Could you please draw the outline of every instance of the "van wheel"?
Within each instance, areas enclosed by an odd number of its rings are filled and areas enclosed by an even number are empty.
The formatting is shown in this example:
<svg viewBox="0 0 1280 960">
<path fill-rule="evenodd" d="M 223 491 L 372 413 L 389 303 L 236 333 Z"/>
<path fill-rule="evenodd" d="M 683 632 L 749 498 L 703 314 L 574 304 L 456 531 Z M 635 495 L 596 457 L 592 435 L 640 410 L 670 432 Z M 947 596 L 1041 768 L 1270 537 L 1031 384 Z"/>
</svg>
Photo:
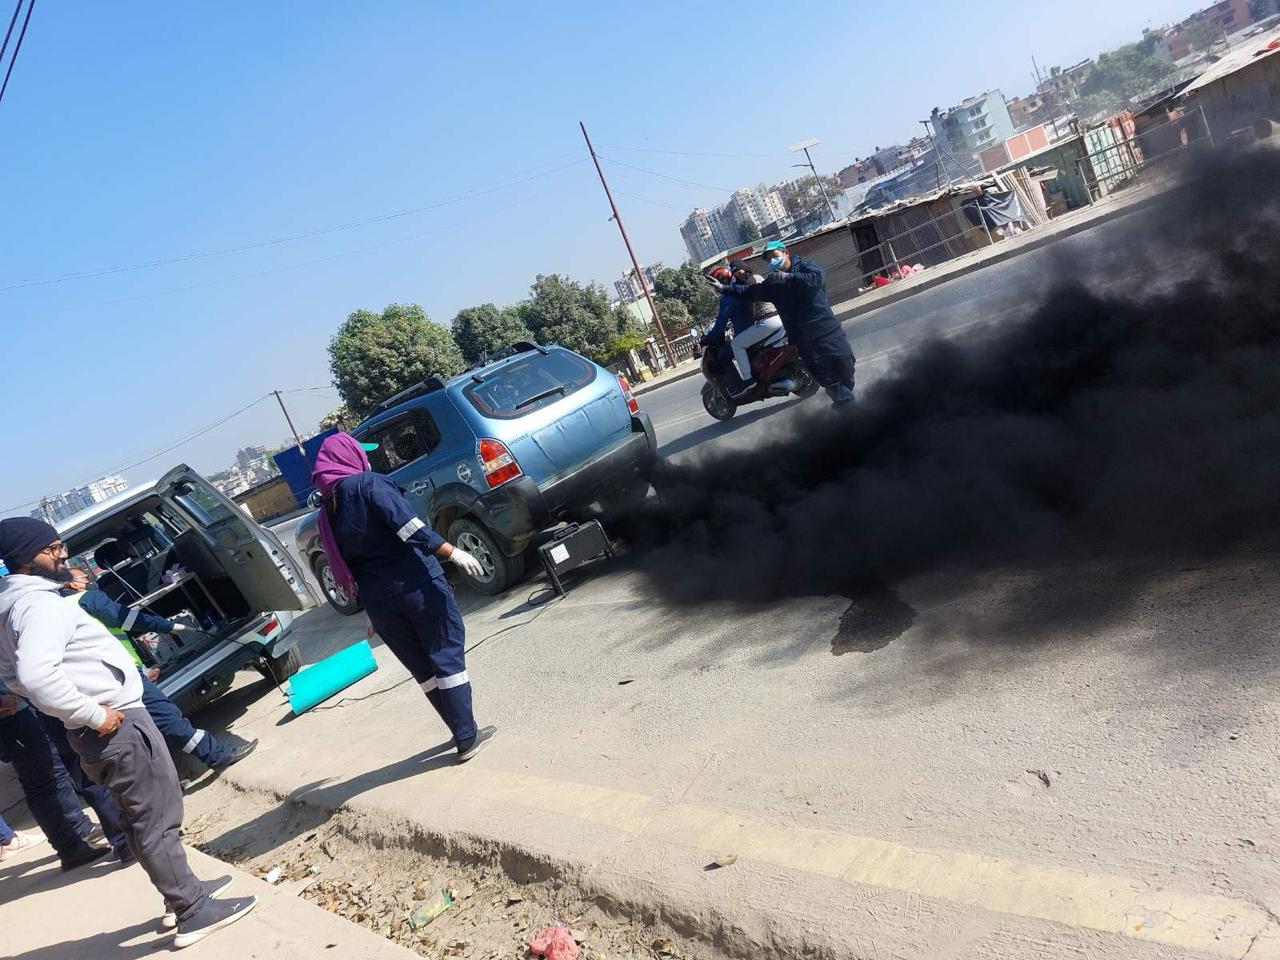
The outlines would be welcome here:
<svg viewBox="0 0 1280 960">
<path fill-rule="evenodd" d="M 312 570 L 330 606 L 341 614 L 349 616 L 358 612 L 363 607 L 358 599 L 349 597 L 346 593 L 337 583 L 333 575 L 327 557 L 322 553 L 316 556 L 312 562 Z"/>
<path fill-rule="evenodd" d="M 297 649 L 293 648 L 278 657 L 264 656 L 256 667 L 262 675 L 277 685 L 281 685 L 301 669 L 301 659 Z"/>
<path fill-rule="evenodd" d="M 524 572 L 524 555 L 512 557 L 504 555 L 490 532 L 482 525 L 469 518 L 459 518 L 448 527 L 447 538 L 451 543 L 476 557 L 484 569 L 484 575 L 478 579 L 462 573 L 463 580 L 477 591 L 487 595 L 497 595 L 518 581 Z"/>
</svg>

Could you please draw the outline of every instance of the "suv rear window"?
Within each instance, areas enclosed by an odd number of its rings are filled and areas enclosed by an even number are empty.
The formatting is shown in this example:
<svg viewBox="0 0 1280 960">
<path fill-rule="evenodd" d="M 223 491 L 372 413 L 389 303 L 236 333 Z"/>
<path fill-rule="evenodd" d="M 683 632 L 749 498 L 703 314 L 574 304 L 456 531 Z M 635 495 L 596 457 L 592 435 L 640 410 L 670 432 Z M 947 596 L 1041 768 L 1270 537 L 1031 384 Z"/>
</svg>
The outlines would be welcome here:
<svg viewBox="0 0 1280 960">
<path fill-rule="evenodd" d="M 553 350 L 544 355 L 537 353 L 518 359 L 488 374 L 478 383 L 474 381 L 463 390 L 464 395 L 482 415 L 500 419 L 514 419 L 556 402 L 591 383 L 596 378 L 596 367 L 584 359 L 564 350 Z"/>
</svg>

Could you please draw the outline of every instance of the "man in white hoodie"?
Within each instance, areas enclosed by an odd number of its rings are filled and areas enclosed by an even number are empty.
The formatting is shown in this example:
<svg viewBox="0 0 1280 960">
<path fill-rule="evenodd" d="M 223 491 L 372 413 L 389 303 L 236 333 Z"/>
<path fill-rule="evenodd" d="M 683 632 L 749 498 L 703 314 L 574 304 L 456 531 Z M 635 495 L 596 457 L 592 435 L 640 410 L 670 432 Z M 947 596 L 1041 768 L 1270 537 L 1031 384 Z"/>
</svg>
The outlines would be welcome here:
<svg viewBox="0 0 1280 960">
<path fill-rule="evenodd" d="M 127 840 L 161 896 L 178 930 L 174 946 L 186 947 L 245 916 L 257 903 L 253 897 L 213 899 L 209 885 L 194 876 L 178 836 L 184 811 L 177 774 L 163 739 L 143 706 L 141 677 L 122 645 L 92 615 L 60 599 L 59 591 L 67 575 L 67 552 L 54 526 L 30 517 L 0 520 L 0 556 L 11 573 L 0 581 L 0 681 L 28 700 L 37 710 L 61 721 L 88 777 L 108 789 L 119 805 Z"/>
</svg>

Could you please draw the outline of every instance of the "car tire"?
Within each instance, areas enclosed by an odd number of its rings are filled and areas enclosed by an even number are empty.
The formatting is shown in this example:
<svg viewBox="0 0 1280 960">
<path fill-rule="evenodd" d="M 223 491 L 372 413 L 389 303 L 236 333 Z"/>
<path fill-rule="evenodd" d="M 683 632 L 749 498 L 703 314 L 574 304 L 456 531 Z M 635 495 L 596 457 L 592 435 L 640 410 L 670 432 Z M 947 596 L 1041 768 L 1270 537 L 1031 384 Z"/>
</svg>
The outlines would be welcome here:
<svg viewBox="0 0 1280 960">
<path fill-rule="evenodd" d="M 302 665 L 300 655 L 295 647 L 276 657 L 264 655 L 257 666 L 260 673 L 278 686 L 283 684 L 300 670 Z"/>
<path fill-rule="evenodd" d="M 713 418 L 719 421 L 727 421 L 735 415 L 737 408 L 736 404 L 729 400 L 722 390 L 710 383 L 705 383 L 702 389 L 701 397 L 704 408 Z"/>
<path fill-rule="evenodd" d="M 500 549 L 495 538 L 486 527 L 472 519 L 464 517 L 454 521 L 448 528 L 447 537 L 451 543 L 476 557 L 485 569 L 487 575 L 483 578 L 475 578 L 458 571 L 464 582 L 480 593 L 493 596 L 501 593 L 517 582 L 524 573 L 524 556 L 507 557 Z"/>
<path fill-rule="evenodd" d="M 362 605 L 357 598 L 349 598 L 337 584 L 332 575 L 327 557 L 322 553 L 314 557 L 312 561 L 312 570 L 328 603 L 333 609 L 342 614 L 348 616 L 354 615 L 362 609 Z"/>
</svg>

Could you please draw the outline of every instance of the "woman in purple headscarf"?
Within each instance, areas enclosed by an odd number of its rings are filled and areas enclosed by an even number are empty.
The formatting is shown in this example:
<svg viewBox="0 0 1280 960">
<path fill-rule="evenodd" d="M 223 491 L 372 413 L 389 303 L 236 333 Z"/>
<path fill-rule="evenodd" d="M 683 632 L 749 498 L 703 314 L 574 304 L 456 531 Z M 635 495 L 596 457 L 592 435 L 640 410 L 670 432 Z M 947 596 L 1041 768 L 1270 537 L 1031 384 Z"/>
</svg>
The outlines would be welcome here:
<svg viewBox="0 0 1280 960">
<path fill-rule="evenodd" d="M 474 556 L 450 544 L 421 520 L 392 480 L 372 471 L 364 445 L 345 432 L 327 438 L 318 452 L 312 478 L 323 499 L 318 518 L 320 537 L 334 578 L 340 587 L 363 602 L 374 630 L 409 671 L 453 734 L 459 761 L 469 760 L 497 730 L 492 726 L 477 730 L 473 715 L 471 688 L 465 664 L 465 628 L 440 561 L 450 560 L 471 576 L 483 576 L 483 568 Z"/>
</svg>

